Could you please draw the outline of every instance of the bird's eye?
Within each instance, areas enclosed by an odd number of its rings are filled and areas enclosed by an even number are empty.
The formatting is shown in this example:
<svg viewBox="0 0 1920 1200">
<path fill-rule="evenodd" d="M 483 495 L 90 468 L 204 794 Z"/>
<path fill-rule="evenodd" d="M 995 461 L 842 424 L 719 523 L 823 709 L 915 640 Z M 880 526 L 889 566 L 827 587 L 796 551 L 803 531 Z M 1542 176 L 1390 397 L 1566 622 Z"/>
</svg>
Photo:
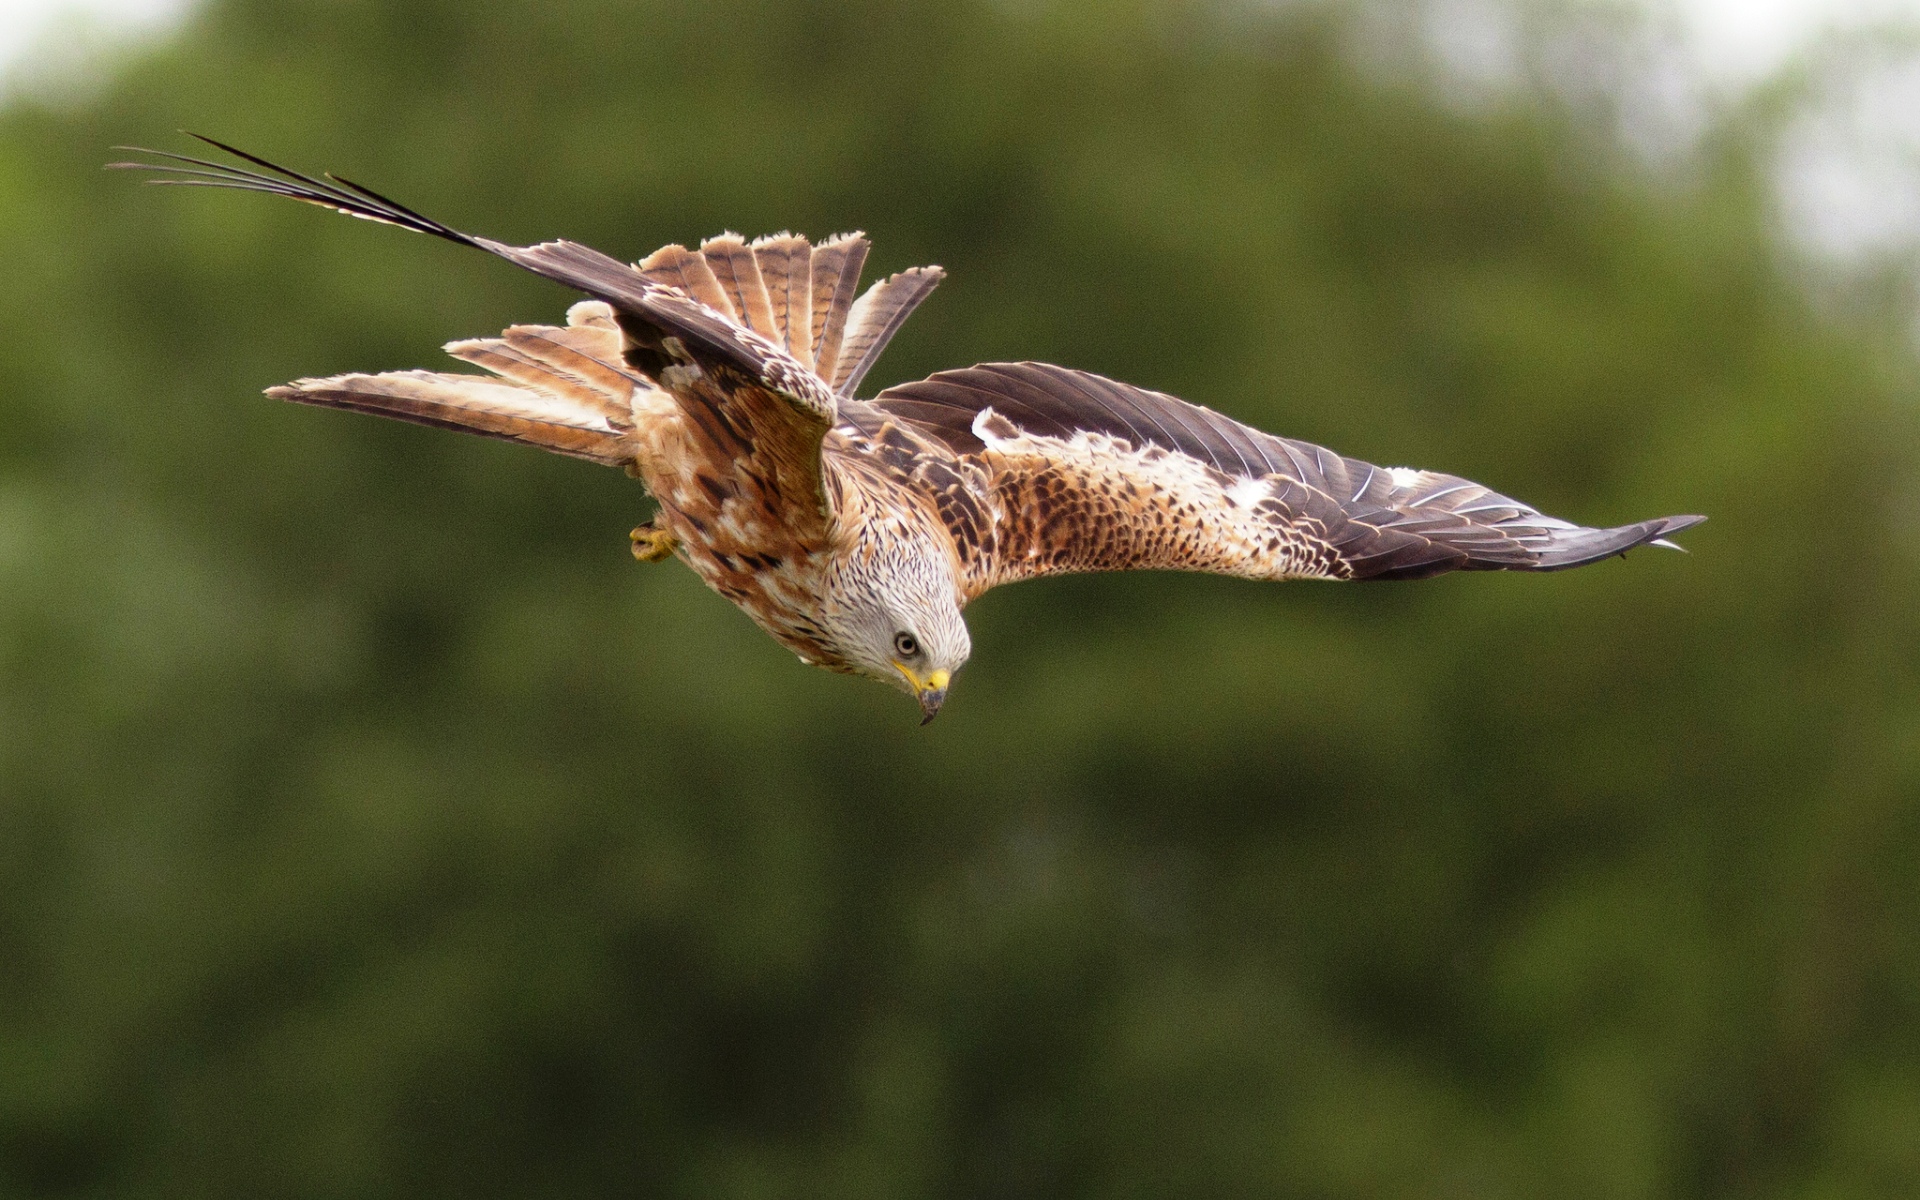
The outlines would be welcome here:
<svg viewBox="0 0 1920 1200">
<path fill-rule="evenodd" d="M 896 652 L 901 658 L 911 658 L 919 652 L 919 645 L 914 636 L 909 633 L 902 632 L 895 635 L 893 644 Z"/>
</svg>

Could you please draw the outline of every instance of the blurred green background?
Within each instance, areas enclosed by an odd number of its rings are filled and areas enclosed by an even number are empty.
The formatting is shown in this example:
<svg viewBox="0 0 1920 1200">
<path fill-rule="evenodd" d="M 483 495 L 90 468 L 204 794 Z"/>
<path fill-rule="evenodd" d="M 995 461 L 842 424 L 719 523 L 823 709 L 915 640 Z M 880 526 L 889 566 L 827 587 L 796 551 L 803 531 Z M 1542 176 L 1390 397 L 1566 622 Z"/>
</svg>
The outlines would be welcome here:
<svg viewBox="0 0 1920 1200">
<path fill-rule="evenodd" d="M 1894 267 L 1835 298 L 1781 242 L 1768 196 L 1783 93 L 1719 107 L 1685 151 L 1653 161 L 1622 131 L 1620 94 L 1526 86 L 1467 96 L 1379 32 L 1393 6 L 541 0 L 217 0 L 174 37 L 59 95 L 17 94 L 0 118 L 0 1197 L 1875 1197 L 1920 1187 L 1920 432 L 1906 292 Z M 869 231 L 879 271 L 938 261 L 952 273 L 875 371 L 872 387 L 983 359 L 1050 359 L 1165 390 L 1371 461 L 1452 470 L 1589 524 L 1704 511 L 1687 556 L 1650 552 L 1574 573 L 1340 588 L 1152 575 L 1055 580 L 996 592 L 970 610 L 976 655 L 933 727 L 898 693 L 802 667 L 679 567 L 635 565 L 624 541 L 649 504 L 619 473 L 483 440 L 264 401 L 259 389 L 297 376 L 434 365 L 441 341 L 558 316 L 574 296 L 478 254 L 257 197 L 149 189 L 98 168 L 115 142 L 186 149 L 180 126 L 365 182 L 456 225 L 516 242 L 566 235 L 629 257 L 722 230 Z"/>
</svg>

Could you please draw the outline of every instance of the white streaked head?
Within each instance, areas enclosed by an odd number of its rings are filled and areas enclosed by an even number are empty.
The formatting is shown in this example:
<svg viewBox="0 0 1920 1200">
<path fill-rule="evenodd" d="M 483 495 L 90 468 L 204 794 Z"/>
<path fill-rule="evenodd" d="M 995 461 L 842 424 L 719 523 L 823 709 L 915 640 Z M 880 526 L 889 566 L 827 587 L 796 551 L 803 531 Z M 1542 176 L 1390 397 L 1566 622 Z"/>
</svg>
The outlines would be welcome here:
<svg viewBox="0 0 1920 1200">
<path fill-rule="evenodd" d="M 828 574 L 821 612 L 822 623 L 843 660 L 857 672 L 905 691 L 920 701 L 925 721 L 931 721 L 945 699 L 954 674 L 971 654 L 970 637 L 960 610 L 960 594 L 946 548 L 925 544 L 896 522 L 883 522 L 862 530 L 857 543 L 836 557 Z"/>
</svg>

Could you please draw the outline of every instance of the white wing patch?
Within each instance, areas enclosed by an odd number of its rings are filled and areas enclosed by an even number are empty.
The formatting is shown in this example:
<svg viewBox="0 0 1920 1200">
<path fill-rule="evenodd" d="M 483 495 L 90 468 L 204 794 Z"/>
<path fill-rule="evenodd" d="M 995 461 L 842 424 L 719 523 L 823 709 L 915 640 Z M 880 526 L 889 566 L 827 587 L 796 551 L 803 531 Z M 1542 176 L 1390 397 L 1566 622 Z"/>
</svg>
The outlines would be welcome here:
<svg viewBox="0 0 1920 1200">
<path fill-rule="evenodd" d="M 1242 479 L 1227 490 L 1227 496 L 1233 503 L 1242 507 L 1252 507 L 1271 497 L 1272 491 L 1266 479 L 1263 477 Z"/>
<path fill-rule="evenodd" d="M 971 424 L 971 432 L 988 446 L 994 447 L 1023 436 L 1022 432 L 1008 420 L 996 413 L 989 405 L 979 410 Z"/>
<path fill-rule="evenodd" d="M 1427 473 L 1421 470 L 1407 467 L 1386 468 L 1391 484 L 1397 490 L 1405 490 L 1417 486 Z"/>
</svg>

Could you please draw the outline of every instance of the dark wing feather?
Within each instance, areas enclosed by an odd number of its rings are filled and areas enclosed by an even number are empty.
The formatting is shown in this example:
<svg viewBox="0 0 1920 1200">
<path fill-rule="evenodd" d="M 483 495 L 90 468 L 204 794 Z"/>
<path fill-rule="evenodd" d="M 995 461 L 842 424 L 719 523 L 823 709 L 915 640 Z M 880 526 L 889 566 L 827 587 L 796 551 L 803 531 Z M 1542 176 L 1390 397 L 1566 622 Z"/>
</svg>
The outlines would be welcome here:
<svg viewBox="0 0 1920 1200">
<path fill-rule="evenodd" d="M 1698 524 L 1700 517 L 1665 517 L 1610 529 L 1580 528 L 1459 477 L 1404 469 L 1383 469 L 1304 442 L 1265 434 L 1198 405 L 1087 373 L 1036 363 L 981 365 L 889 389 L 874 399 L 872 409 L 942 446 L 972 470 L 994 516 L 990 552 L 976 521 L 955 532 L 975 590 L 1042 573 L 1146 567 L 1203 570 L 1262 578 L 1415 579 L 1453 570 L 1559 570 L 1597 561 Z"/>
<path fill-rule="evenodd" d="M 944 275 L 938 267 L 916 267 L 881 281 L 856 301 L 855 291 L 868 246 L 859 234 L 841 235 L 816 248 L 788 234 L 748 244 L 732 233 L 710 240 L 696 253 L 671 245 L 635 268 L 577 243 L 558 241 L 520 248 L 458 231 L 348 179 L 310 177 L 210 138 L 192 135 L 258 170 L 165 152 L 124 147 L 166 161 L 113 163 L 109 166 L 158 172 L 149 182 L 257 191 L 310 203 L 487 251 L 610 304 L 628 340 L 628 365 L 650 376 L 683 358 L 707 373 L 701 405 L 736 381 L 791 401 L 794 429 L 767 429 L 768 435 L 808 440 L 815 449 L 836 415 L 836 395 L 851 395 L 899 327 Z"/>
<path fill-rule="evenodd" d="M 628 363 L 645 371 L 671 362 L 677 355 L 664 344 L 671 338 L 690 361 L 704 367 L 720 367 L 745 375 L 792 402 L 814 424 L 833 420 L 833 392 L 762 333 L 742 326 L 764 325 L 771 333 L 771 314 L 752 252 L 729 234 L 718 239 L 708 265 L 721 258 L 734 270 L 735 312 L 719 313 L 680 290 L 648 278 L 647 272 L 580 244 L 561 240 L 521 248 L 457 231 L 337 175 L 317 180 L 215 140 L 199 138 L 263 170 L 256 171 L 165 152 L 128 148 L 170 161 L 163 163 L 122 162 L 111 167 L 162 172 L 150 182 L 212 186 L 284 196 L 488 251 L 532 272 L 581 291 L 612 305 L 618 322 L 644 361 Z"/>
<path fill-rule="evenodd" d="M 316 180 L 210 139 L 203 139 L 259 170 L 145 150 L 167 162 L 112 164 L 161 172 L 164 181 L 258 191 L 320 205 L 487 251 L 539 275 L 577 289 L 609 305 L 623 337 L 623 365 L 670 390 L 697 419 L 736 430 L 748 444 L 764 446 L 776 460 L 813 463 L 809 493 L 771 496 L 799 526 L 818 525 L 822 519 L 818 464 L 821 439 L 836 417 L 835 391 L 779 344 L 770 300 L 753 250 L 730 234 L 702 246 L 703 274 L 684 252 L 640 268 L 578 244 L 561 240 L 521 248 L 457 231 L 365 188 L 334 176 Z M 356 390 L 345 396 L 305 386 L 305 380 L 287 397 L 348 407 L 368 400 L 364 407 L 413 420 L 447 421 L 446 395 L 394 397 Z M 490 369 L 508 369 L 517 348 L 479 350 Z M 704 302 L 716 290 L 727 300 L 724 311 Z M 401 388 L 414 394 L 434 385 L 417 381 Z M 733 463 L 714 463 L 715 471 L 730 472 Z"/>
</svg>

